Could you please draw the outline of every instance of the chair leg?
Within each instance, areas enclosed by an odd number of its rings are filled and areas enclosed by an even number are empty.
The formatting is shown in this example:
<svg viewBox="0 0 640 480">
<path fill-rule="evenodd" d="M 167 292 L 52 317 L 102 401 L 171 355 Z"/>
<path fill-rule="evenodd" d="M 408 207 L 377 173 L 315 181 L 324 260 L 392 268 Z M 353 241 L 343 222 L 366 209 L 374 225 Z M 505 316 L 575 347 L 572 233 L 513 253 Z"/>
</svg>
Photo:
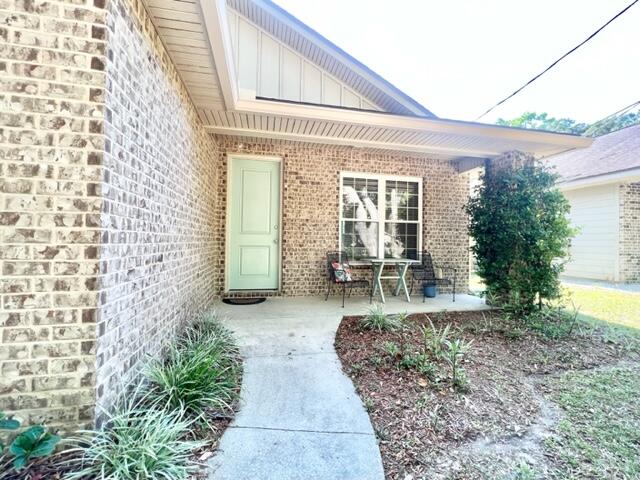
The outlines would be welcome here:
<svg viewBox="0 0 640 480">
<path fill-rule="evenodd" d="M 344 308 L 345 303 L 345 299 L 346 285 L 347 284 L 343 283 L 342 301 L 342 308 Z"/>
<path fill-rule="evenodd" d="M 454 275 L 453 284 L 453 302 L 455 303 L 456 284 L 456 279 Z"/>
<path fill-rule="evenodd" d="M 329 281 L 327 283 L 327 290 L 325 298 L 325 301 L 327 301 L 330 293 L 331 285 L 332 287 L 332 283 L 333 282 Z"/>
</svg>

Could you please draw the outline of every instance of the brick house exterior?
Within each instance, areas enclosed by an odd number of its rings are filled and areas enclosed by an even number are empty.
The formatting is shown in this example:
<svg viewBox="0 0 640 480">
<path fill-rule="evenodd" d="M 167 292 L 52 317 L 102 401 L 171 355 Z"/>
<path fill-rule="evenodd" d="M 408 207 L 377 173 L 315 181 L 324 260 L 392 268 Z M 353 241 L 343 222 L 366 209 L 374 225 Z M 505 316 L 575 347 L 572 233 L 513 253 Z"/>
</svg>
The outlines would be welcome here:
<svg viewBox="0 0 640 480">
<path fill-rule="evenodd" d="M 463 206 L 468 194 L 468 174 L 448 157 L 431 153 L 364 148 L 360 146 L 221 134 L 207 127 L 195 99 L 199 93 L 186 80 L 208 74 L 181 71 L 148 8 L 139 0 L 0 0 L 0 195 L 0 295 L 0 411 L 14 413 L 27 422 L 71 429 L 93 425 L 97 406 L 110 407 L 125 384 L 134 379 L 146 356 L 158 354 L 167 340 L 196 314 L 210 307 L 225 291 L 227 160 L 230 153 L 269 154 L 283 159 L 282 283 L 278 295 L 316 295 L 324 291 L 324 252 L 338 247 L 339 211 L 339 174 L 344 171 L 408 175 L 423 178 L 422 223 L 423 246 L 439 261 L 457 266 L 459 291 L 467 290 L 468 244 Z M 556 137 L 543 137 L 551 145 Z"/>
</svg>

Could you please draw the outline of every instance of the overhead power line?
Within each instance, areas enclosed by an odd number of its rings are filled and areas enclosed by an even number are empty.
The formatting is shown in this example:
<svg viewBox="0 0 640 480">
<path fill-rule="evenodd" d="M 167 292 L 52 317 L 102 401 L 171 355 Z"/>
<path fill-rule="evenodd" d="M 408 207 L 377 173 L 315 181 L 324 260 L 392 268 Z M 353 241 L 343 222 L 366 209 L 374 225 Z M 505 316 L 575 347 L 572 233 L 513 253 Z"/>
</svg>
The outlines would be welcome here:
<svg viewBox="0 0 640 480">
<path fill-rule="evenodd" d="M 640 105 L 640 99 L 639 101 L 634 102 L 619 110 L 589 125 L 589 126 L 583 133 L 583 135 L 591 136 L 588 134 L 592 133 L 592 130 L 599 125 L 604 123 L 609 120 L 617 116 L 622 115 L 633 109 L 635 107 Z"/>
<path fill-rule="evenodd" d="M 497 107 L 513 97 L 519 93 L 543 75 L 554 67 L 565 58 L 577 50 L 592 39 L 610 24 L 636 4 L 640 0 L 635 0 L 610 19 L 603 25 L 590 35 L 586 39 L 563 55 L 541 72 L 532 78 L 519 88 L 487 110 L 476 119 L 476 121 L 480 119 L 489 113 Z"/>
<path fill-rule="evenodd" d="M 636 101 L 623 108 L 589 125 L 592 127 L 596 125 L 604 122 L 620 114 L 625 113 L 636 106 L 640 106 L 640 100 Z"/>
</svg>

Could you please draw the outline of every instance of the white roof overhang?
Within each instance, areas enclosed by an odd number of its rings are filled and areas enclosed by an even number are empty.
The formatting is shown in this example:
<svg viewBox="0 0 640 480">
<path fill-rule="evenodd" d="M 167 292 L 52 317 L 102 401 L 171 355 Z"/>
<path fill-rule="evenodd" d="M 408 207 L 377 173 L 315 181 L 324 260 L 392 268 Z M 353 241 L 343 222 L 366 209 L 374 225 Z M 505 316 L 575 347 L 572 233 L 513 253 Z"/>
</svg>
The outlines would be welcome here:
<svg viewBox="0 0 640 480">
<path fill-rule="evenodd" d="M 494 125 L 351 109 L 256 98 L 255 92 L 239 91 L 236 77 L 233 52 L 227 17 L 227 2 L 223 0 L 187 0 L 180 2 L 169 0 L 145 0 L 162 36 L 167 38 L 169 52 L 183 78 L 192 98 L 203 98 L 202 102 L 194 101 L 199 114 L 207 129 L 213 134 L 307 142 L 429 154 L 453 159 L 470 158 L 478 159 L 495 157 L 507 151 L 518 150 L 542 157 L 591 145 L 592 139 L 566 134 L 502 127 Z M 200 67 L 188 64 L 194 54 L 181 60 L 180 53 L 184 48 L 175 51 L 169 48 L 177 38 L 167 19 L 158 20 L 158 15 L 167 9 L 158 7 L 159 2 L 169 2 L 174 5 L 190 2 L 195 4 L 200 15 L 190 14 L 189 23 L 182 22 L 177 28 L 182 32 L 190 28 L 188 36 L 181 35 L 179 42 L 184 43 L 193 37 L 206 44 L 212 73 L 207 75 L 218 77 L 215 87 L 218 97 L 206 103 L 210 97 L 202 93 L 203 85 L 189 83 L 198 79 L 190 72 Z M 255 1 L 256 8 L 261 8 L 265 2 Z M 201 42 L 197 55 L 204 56 Z"/>
</svg>

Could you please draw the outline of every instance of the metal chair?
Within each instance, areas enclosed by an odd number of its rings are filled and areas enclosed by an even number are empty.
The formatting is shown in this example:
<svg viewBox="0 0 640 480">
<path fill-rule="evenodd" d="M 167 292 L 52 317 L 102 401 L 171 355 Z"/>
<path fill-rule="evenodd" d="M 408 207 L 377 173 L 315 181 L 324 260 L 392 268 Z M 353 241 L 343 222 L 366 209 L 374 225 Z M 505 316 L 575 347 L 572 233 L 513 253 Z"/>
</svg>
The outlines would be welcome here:
<svg viewBox="0 0 640 480">
<path fill-rule="evenodd" d="M 326 302 L 334 284 L 342 285 L 342 306 L 344 309 L 345 299 L 345 294 L 347 286 L 349 287 L 349 298 L 351 295 L 353 287 L 360 287 L 358 286 L 370 287 L 370 281 L 363 279 L 344 281 L 339 281 L 336 279 L 335 270 L 333 267 L 333 263 L 339 263 L 349 269 L 351 268 L 349 262 L 347 254 L 342 251 L 332 251 L 326 253 L 327 271 L 327 290 L 325 298 Z M 371 288 L 370 291 L 370 304 L 371 302 Z"/>
<path fill-rule="evenodd" d="M 410 267 L 411 271 L 411 279 L 410 294 L 412 293 L 415 281 L 420 281 L 423 285 L 452 285 L 453 289 L 452 293 L 453 297 L 453 302 L 455 302 L 456 280 L 456 268 L 445 265 L 434 265 L 430 252 L 423 251 L 418 253 L 419 264 L 415 264 Z M 436 275 L 436 268 L 440 269 L 444 272 L 450 272 L 449 278 L 443 277 L 439 279 Z M 423 302 L 427 299 L 423 289 Z"/>
</svg>

